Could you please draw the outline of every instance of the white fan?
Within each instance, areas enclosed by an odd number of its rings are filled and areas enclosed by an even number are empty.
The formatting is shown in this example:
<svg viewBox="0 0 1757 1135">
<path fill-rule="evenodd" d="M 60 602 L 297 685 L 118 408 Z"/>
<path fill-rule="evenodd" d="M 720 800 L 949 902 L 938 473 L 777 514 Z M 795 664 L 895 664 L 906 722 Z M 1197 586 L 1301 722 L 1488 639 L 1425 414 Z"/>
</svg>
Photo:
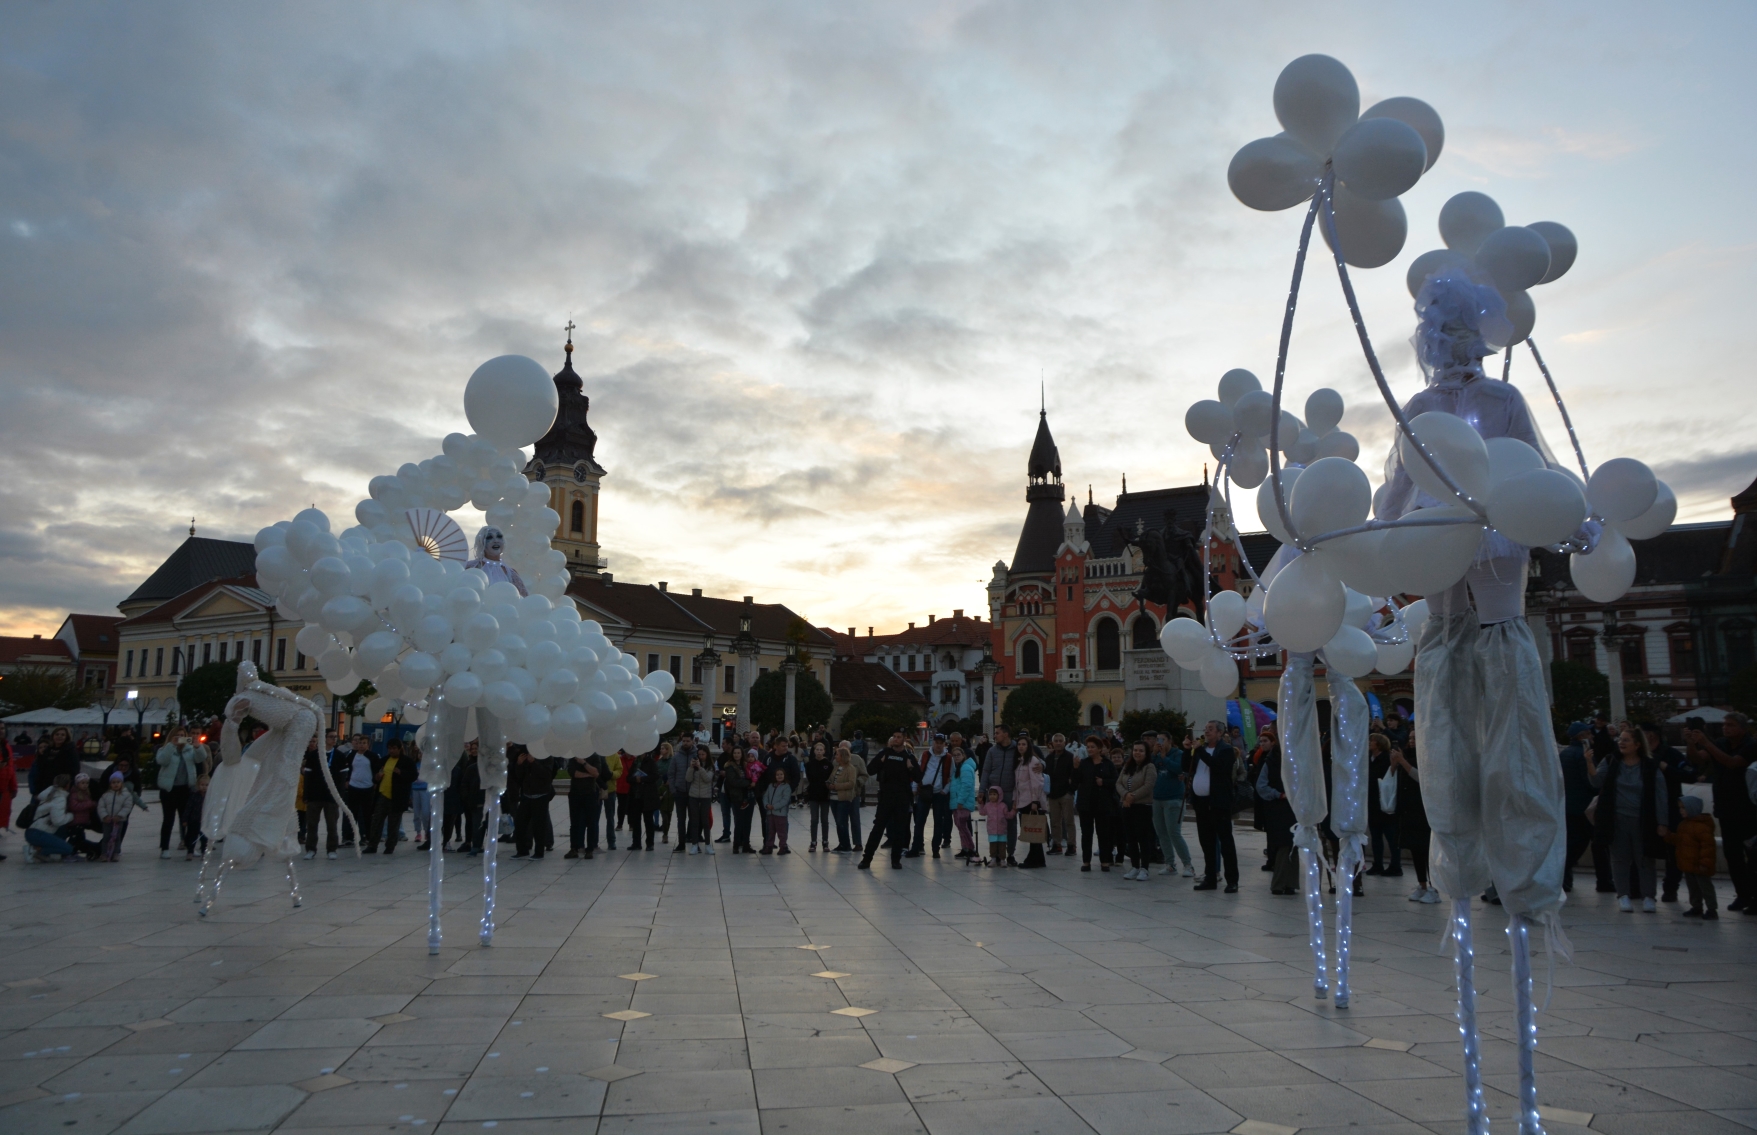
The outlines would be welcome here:
<svg viewBox="0 0 1757 1135">
<path fill-rule="evenodd" d="M 414 508 L 406 511 L 405 516 L 417 544 L 436 559 L 453 559 L 461 562 L 468 560 L 469 542 L 456 522 L 444 512 L 434 508 Z"/>
</svg>

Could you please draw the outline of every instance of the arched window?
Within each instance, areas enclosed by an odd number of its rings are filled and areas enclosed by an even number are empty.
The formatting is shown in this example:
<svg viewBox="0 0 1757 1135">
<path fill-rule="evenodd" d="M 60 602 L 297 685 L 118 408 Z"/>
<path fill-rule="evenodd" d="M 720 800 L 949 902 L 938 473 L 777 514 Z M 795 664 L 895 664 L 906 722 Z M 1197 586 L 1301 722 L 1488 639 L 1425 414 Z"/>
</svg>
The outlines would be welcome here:
<svg viewBox="0 0 1757 1135">
<path fill-rule="evenodd" d="M 1101 727 L 1105 724 L 1106 714 L 1105 707 L 1100 704 L 1094 704 L 1089 707 L 1088 716 L 1089 725 L 1095 727 Z"/>
<path fill-rule="evenodd" d="M 1132 649 L 1151 649 L 1159 645 L 1159 630 L 1155 617 L 1149 613 L 1141 612 L 1132 625 Z"/>
<path fill-rule="evenodd" d="M 1115 620 L 1108 617 L 1101 617 L 1095 626 L 1096 648 L 1096 668 L 1101 671 L 1121 669 L 1121 656 L 1119 627 Z"/>
<path fill-rule="evenodd" d="M 584 502 L 576 499 L 571 506 L 570 531 L 576 533 L 584 533 Z"/>
<path fill-rule="evenodd" d="M 1021 674 L 1036 675 L 1042 673 L 1041 653 L 1038 643 L 1033 639 L 1026 639 L 1020 644 L 1018 669 Z"/>
</svg>

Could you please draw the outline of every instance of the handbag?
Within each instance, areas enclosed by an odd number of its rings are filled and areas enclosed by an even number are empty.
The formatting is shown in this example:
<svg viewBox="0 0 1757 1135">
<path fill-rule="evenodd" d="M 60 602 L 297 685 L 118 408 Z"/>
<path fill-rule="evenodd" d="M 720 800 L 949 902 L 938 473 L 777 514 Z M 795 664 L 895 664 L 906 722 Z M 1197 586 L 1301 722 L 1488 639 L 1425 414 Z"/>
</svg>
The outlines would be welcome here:
<svg viewBox="0 0 1757 1135">
<path fill-rule="evenodd" d="M 1048 818 L 1046 814 L 1027 812 L 1019 815 L 1019 838 L 1020 842 L 1041 844 L 1048 841 Z"/>
<path fill-rule="evenodd" d="M 1397 777 L 1394 770 L 1379 779 L 1377 785 L 1380 808 L 1381 812 L 1387 815 L 1395 814 L 1397 802 Z"/>
</svg>

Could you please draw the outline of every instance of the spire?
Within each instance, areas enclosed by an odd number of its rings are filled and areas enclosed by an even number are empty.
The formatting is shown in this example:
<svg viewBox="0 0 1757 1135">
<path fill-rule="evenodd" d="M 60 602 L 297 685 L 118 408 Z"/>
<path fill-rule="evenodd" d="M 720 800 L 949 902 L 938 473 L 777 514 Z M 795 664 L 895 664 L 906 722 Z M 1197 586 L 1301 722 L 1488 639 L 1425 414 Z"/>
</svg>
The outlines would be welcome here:
<svg viewBox="0 0 1757 1135">
<path fill-rule="evenodd" d="M 1128 492 L 1127 485 L 1126 474 L 1125 472 L 1122 476 L 1121 496 L 1126 496 Z"/>
<path fill-rule="evenodd" d="M 582 460 L 602 473 L 595 460 L 596 435 L 588 423 L 590 400 L 583 392 L 583 382 L 572 365 L 573 344 L 571 334 L 576 327 L 571 318 L 564 327 L 567 337 L 564 347 L 564 365 L 553 377 L 559 400 L 557 416 L 549 430 L 534 445 L 534 459 L 551 466 L 573 465 Z"/>
<path fill-rule="evenodd" d="M 1047 424 L 1046 410 L 1040 409 L 1040 419 L 1028 463 L 1028 475 L 1031 483 L 1043 483 L 1052 480 L 1059 485 L 1062 473 L 1058 450 Z"/>
</svg>

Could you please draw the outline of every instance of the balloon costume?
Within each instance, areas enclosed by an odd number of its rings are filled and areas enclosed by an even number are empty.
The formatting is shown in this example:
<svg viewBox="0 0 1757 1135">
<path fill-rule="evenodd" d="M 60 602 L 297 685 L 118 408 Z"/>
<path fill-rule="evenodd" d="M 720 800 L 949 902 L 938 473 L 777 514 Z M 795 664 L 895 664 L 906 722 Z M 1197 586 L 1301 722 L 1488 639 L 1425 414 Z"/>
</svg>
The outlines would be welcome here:
<svg viewBox="0 0 1757 1135">
<path fill-rule="evenodd" d="M 1242 146 L 1227 172 L 1234 195 L 1251 208 L 1276 211 L 1307 203 L 1271 391 L 1242 369 L 1223 375 L 1216 400 L 1198 401 L 1186 412 L 1185 428 L 1220 460 L 1207 537 L 1234 541 L 1229 487 L 1257 488 L 1258 516 L 1283 544 L 1248 599 L 1211 596 L 1206 620 L 1172 619 L 1162 633 L 1162 646 L 1216 697 L 1233 693 L 1239 660 L 1280 650 L 1287 654 L 1280 689 L 1286 775 L 1304 864 L 1318 996 L 1327 991 L 1315 827 L 1328 814 L 1339 841 L 1335 1004 L 1347 1004 L 1348 894 L 1364 821 L 1365 714 L 1353 677 L 1400 672 L 1416 649 L 1416 725 L 1435 879 L 1449 895 L 1465 1072 L 1467 1129 L 1474 1135 L 1487 1132 L 1478 1055 L 1470 895 L 1492 881 L 1508 913 L 1519 1044 L 1521 1134 L 1542 1135 L 1532 1060 L 1537 1040 L 1528 943 L 1534 926 L 1544 931 L 1552 957 L 1568 953 L 1559 920 L 1564 849 L 1563 796 L 1542 661 L 1522 614 L 1530 547 L 1568 551 L 1575 584 L 1596 602 L 1611 602 L 1631 586 L 1635 564 L 1628 540 L 1658 536 L 1675 515 L 1675 498 L 1638 460 L 1615 458 L 1590 473 L 1558 391 L 1530 335 L 1537 313 L 1527 289 L 1560 278 L 1576 257 L 1574 236 L 1558 223 L 1506 226 L 1495 202 L 1480 193 L 1458 194 L 1440 212 L 1444 248 L 1418 257 L 1407 276 L 1419 323 L 1414 345 L 1428 384 L 1405 403 L 1394 398 L 1366 330 L 1348 270 L 1388 264 L 1402 249 L 1408 224 L 1398 199 L 1438 158 L 1445 134 L 1438 115 L 1420 100 L 1393 97 L 1360 114 L 1358 86 L 1344 65 L 1324 55 L 1290 62 L 1276 82 L 1273 108 L 1286 132 Z M 1341 397 L 1322 389 L 1307 399 L 1305 423 L 1283 408 L 1288 352 L 1305 260 L 1315 225 L 1328 245 L 1371 373 L 1398 432 L 1377 492 L 1357 464 L 1356 440 L 1339 430 Z M 1556 463 L 1510 377 L 1511 345 L 1526 341 L 1568 429 L 1582 477 Z M 1324 663 L 1335 719 L 1331 800 L 1323 800 L 1315 705 L 1317 661 Z M 1502 382 L 1484 373 L 1481 360 L 1504 348 Z M 1399 609 L 1398 596 L 1426 597 Z"/>
</svg>

